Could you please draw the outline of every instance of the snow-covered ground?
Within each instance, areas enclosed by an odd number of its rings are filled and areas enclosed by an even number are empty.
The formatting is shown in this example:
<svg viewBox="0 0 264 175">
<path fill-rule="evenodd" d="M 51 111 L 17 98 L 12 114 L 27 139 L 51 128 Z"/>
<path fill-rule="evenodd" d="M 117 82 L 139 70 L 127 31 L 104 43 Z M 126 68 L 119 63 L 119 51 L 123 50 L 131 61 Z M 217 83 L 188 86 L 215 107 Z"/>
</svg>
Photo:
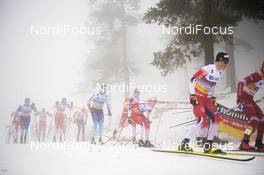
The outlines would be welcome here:
<svg viewBox="0 0 264 175">
<path fill-rule="evenodd" d="M 186 155 L 152 152 L 151 149 L 134 147 L 131 143 L 127 146 L 122 146 L 119 144 L 113 146 L 112 141 L 102 146 L 92 146 L 87 142 L 77 144 L 74 140 L 76 127 L 72 127 L 71 136 L 71 140 L 64 143 L 49 143 L 42 145 L 38 151 L 36 145 L 30 143 L 25 145 L 15 144 L 0 144 L 0 174 L 7 175 L 16 175 L 14 174 L 27 175 L 35 174 L 42 175 L 57 175 L 61 174 L 65 175 L 72 174 L 88 174 L 103 175 L 107 174 L 122 175 L 126 174 L 149 175 L 158 175 L 163 174 L 167 175 L 184 174 L 222 174 L 227 174 L 250 175 L 263 174 L 264 170 L 264 157 L 259 157 L 249 162 L 238 162 Z M 176 106 L 161 104 L 153 111 L 151 129 L 151 140 L 156 146 L 160 146 L 164 142 L 168 143 L 178 142 L 182 139 L 191 125 L 185 125 L 171 129 L 170 126 L 193 119 L 193 115 L 190 111 L 191 105 L 181 104 Z M 235 94 L 230 94 L 222 98 L 217 101 L 229 107 L 235 107 Z M 129 126 L 121 133 L 121 138 L 125 137 L 128 138 L 131 134 L 131 127 Z M 110 131 L 104 135 L 111 135 Z M 259 104 L 263 108 L 263 102 Z M 112 130 L 116 124 L 112 124 Z M 104 137 L 104 140 L 108 138 Z"/>
<path fill-rule="evenodd" d="M 27 175 L 35 174 L 42 175 L 57 175 L 62 174 L 64 175 L 81 174 L 102 175 L 108 174 L 121 175 L 127 174 L 130 175 L 159 175 L 163 174 L 167 175 L 184 174 L 210 174 L 221 175 L 225 174 L 254 175 L 262 175 L 264 170 L 263 166 L 264 158 L 259 157 L 249 162 L 238 162 L 201 157 L 197 157 L 185 155 L 177 155 L 173 154 L 152 152 L 150 149 L 142 148 L 135 148 L 131 146 L 97 146 L 91 148 L 88 144 L 81 149 L 40 150 L 42 151 L 36 150 L 29 145 L 0 145 L 1 154 L 0 167 L 2 175 L 16 175 L 14 174 Z"/>
</svg>

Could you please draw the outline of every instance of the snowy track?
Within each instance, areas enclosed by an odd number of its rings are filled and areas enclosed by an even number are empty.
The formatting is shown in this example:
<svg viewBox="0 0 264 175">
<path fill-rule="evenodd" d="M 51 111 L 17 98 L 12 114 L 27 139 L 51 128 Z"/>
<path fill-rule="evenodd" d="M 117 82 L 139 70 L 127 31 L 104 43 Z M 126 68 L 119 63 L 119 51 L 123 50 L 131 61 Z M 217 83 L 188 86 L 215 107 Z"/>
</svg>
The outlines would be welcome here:
<svg viewBox="0 0 264 175">
<path fill-rule="evenodd" d="M 264 158 L 257 157 L 256 159 L 249 162 L 238 162 L 222 160 L 216 160 L 211 158 L 199 157 L 195 157 L 187 155 L 179 155 L 153 152 L 145 148 L 136 148 L 132 146 L 125 147 L 119 146 L 106 146 L 108 145 L 91 147 L 86 144 L 77 144 L 77 146 L 88 146 L 81 149 L 55 150 L 44 150 L 38 151 L 34 149 L 31 149 L 30 144 L 26 145 L 7 145 L 3 144 L 0 146 L 1 154 L 1 158 L 0 162 L 1 174 L 12 175 L 18 174 L 23 175 L 29 175 L 33 174 L 44 175 L 55 175 L 64 174 L 62 175 L 78 174 L 103 175 L 107 174 L 122 175 L 126 174 L 133 175 L 154 175 L 197 174 L 213 174 L 218 175 L 229 174 L 250 175 L 263 174 L 264 168 L 263 169 Z"/>
</svg>

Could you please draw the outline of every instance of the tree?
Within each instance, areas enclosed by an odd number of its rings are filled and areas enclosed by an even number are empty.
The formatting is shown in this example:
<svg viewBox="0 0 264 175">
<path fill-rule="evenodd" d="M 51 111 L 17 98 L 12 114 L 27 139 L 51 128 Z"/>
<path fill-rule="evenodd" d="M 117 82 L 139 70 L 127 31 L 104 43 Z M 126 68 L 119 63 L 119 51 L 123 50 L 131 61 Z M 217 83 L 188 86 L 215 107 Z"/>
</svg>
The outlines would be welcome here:
<svg viewBox="0 0 264 175">
<path fill-rule="evenodd" d="M 125 82 L 126 87 L 129 87 L 129 76 L 132 74 L 136 74 L 139 72 L 128 59 L 127 54 L 127 31 L 130 26 L 135 26 L 138 22 L 138 18 L 136 12 L 139 8 L 139 0 L 101 0 L 99 1 L 90 1 L 90 5 L 92 5 L 91 13 L 90 15 L 92 18 L 98 25 L 103 26 L 104 30 L 100 38 L 91 38 L 94 48 L 89 56 L 88 56 L 86 65 L 86 72 L 95 71 L 97 76 L 93 79 L 95 83 L 96 82 L 113 83 Z M 91 59 L 96 59 L 91 63 L 90 61 Z M 124 92 L 127 96 L 128 91 Z"/>
<path fill-rule="evenodd" d="M 224 0 L 171 0 L 162 0 L 153 7 L 152 7 L 145 13 L 144 20 L 148 23 L 156 23 L 160 25 L 163 25 L 168 28 L 172 26 L 179 26 L 186 27 L 190 25 L 194 26 L 199 25 L 206 26 L 210 28 L 216 26 L 225 30 L 229 27 L 237 26 L 238 22 L 242 21 L 243 17 L 256 20 L 263 19 L 263 2 L 259 0 L 247 1 L 242 1 L 236 0 L 232 1 Z M 214 62 L 214 44 L 230 40 L 230 35 L 224 34 L 221 32 L 218 34 L 207 34 L 203 31 L 199 31 L 193 35 L 187 34 L 184 32 L 173 35 L 170 43 L 166 49 L 154 53 L 154 59 L 152 63 L 161 70 L 162 75 L 166 76 L 168 73 L 172 73 L 178 68 L 183 66 L 187 61 L 191 61 L 191 58 L 199 56 L 203 53 L 205 58 L 205 64 L 209 64 Z"/>
</svg>

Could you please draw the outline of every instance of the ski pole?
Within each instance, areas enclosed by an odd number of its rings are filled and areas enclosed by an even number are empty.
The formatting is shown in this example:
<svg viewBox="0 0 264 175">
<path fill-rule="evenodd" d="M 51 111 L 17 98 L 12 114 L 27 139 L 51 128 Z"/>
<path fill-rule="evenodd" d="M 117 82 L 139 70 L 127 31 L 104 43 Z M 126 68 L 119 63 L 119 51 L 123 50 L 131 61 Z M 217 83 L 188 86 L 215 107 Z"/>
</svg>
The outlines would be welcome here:
<svg viewBox="0 0 264 175">
<path fill-rule="evenodd" d="M 196 121 L 196 119 L 194 119 L 192 120 L 178 124 L 175 125 L 168 128 L 172 128 L 180 126 L 186 124 Z"/>
<path fill-rule="evenodd" d="M 179 114 L 183 113 L 192 112 L 194 110 L 184 110 L 186 111 L 181 111 L 173 113 L 171 114 Z"/>
</svg>

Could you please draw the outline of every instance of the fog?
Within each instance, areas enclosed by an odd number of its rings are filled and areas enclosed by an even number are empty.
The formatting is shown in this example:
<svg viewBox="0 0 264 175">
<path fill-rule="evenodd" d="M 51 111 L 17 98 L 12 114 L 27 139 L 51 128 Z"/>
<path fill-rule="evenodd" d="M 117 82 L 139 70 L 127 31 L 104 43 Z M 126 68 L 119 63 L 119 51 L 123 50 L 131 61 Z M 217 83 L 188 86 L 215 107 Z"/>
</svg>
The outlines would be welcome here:
<svg viewBox="0 0 264 175">
<path fill-rule="evenodd" d="M 2 127 L 7 124 L 10 118 L 10 113 L 16 110 L 19 104 L 23 104 L 25 97 L 29 97 L 36 103 L 38 107 L 47 107 L 49 110 L 57 100 L 66 97 L 78 106 L 84 106 L 92 90 L 87 86 L 87 92 L 79 92 L 80 84 L 86 76 L 93 80 L 93 75 L 85 75 L 83 72 L 86 59 L 93 47 L 87 41 L 87 36 L 82 34 L 62 34 L 38 35 L 31 32 L 31 25 L 48 26 L 64 25 L 79 26 L 83 26 L 89 21 L 88 12 L 88 2 L 85 0 L 48 0 L 44 1 L 38 0 L 0 0 L 0 77 L 1 81 L 0 102 L 0 121 Z M 187 90 L 182 86 L 187 82 L 193 72 L 203 64 L 197 57 L 193 63 L 188 63 L 187 74 L 189 77 L 185 78 L 185 70 L 181 69 L 170 75 L 164 78 L 160 74 L 159 70 L 149 63 L 153 60 L 153 52 L 161 50 L 167 45 L 168 41 L 162 32 L 161 27 L 155 24 L 150 25 L 143 22 L 132 28 L 131 27 L 128 37 L 128 52 L 131 53 L 128 57 L 138 68 L 141 72 L 136 76 L 132 76 L 131 81 L 140 84 L 166 84 L 168 92 L 162 94 L 156 93 L 159 98 L 165 100 L 176 100 L 182 97 L 186 97 Z M 264 49 L 263 45 L 264 35 L 264 24 L 262 23 L 258 26 L 251 21 L 245 21 L 236 28 L 235 37 L 245 40 L 251 45 L 252 49 L 248 50 L 240 46 L 235 48 L 236 74 L 238 80 L 255 70 L 259 69 L 261 63 L 264 59 Z M 113 107 L 119 108 L 115 110 L 116 114 L 122 107 L 117 105 L 122 103 L 121 98 L 123 94 L 115 94 L 111 94 Z M 140 10 L 141 16 L 146 9 L 159 1 L 149 0 L 141 3 L 142 6 Z M 215 53 L 223 49 L 222 44 L 216 48 Z M 145 94 L 146 97 L 152 94 Z M 114 99 L 114 95 L 119 97 Z"/>
</svg>

